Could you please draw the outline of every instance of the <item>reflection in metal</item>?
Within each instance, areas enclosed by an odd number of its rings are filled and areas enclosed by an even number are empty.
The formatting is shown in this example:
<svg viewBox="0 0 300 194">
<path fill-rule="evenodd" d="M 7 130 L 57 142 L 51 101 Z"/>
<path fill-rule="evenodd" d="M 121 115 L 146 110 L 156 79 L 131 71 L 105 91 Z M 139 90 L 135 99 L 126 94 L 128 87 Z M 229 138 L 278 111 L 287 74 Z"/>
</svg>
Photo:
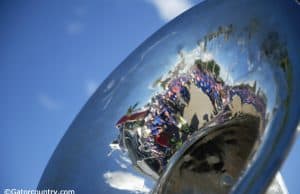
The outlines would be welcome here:
<svg viewBox="0 0 300 194">
<path fill-rule="evenodd" d="M 195 179 L 195 173 L 201 177 L 196 178 L 205 185 L 195 182 L 195 186 L 203 187 L 209 184 L 207 178 L 209 173 L 212 179 L 212 185 L 220 185 L 220 180 L 225 185 L 233 185 L 233 179 L 237 180 L 250 155 L 258 145 L 259 138 L 263 133 L 265 123 L 266 97 L 262 91 L 256 89 L 256 81 L 252 86 L 248 84 L 241 84 L 233 86 L 226 85 L 223 79 L 219 76 L 220 67 L 213 59 L 205 62 L 198 58 L 190 66 L 181 60 L 163 79 L 155 80 L 156 84 L 160 84 L 161 91 L 151 97 L 148 103 L 138 110 L 133 110 L 138 105 L 130 106 L 126 114 L 118 121 L 116 125 L 120 132 L 118 139 L 113 142 L 118 143 L 121 149 L 128 152 L 133 164 L 146 174 L 155 178 L 163 173 L 171 157 L 181 148 L 192 142 L 192 147 L 184 155 L 180 154 L 181 159 L 177 161 L 176 173 L 167 178 L 169 182 L 174 182 L 175 188 L 168 192 L 173 193 L 178 190 L 179 185 L 178 181 L 185 187 L 190 188 L 192 181 L 187 178 Z M 144 169 L 145 164 L 150 168 Z"/>
<path fill-rule="evenodd" d="M 281 174 L 279 173 L 277 173 L 274 179 L 271 183 L 265 194 L 288 194 L 288 191 L 284 182 Z"/>
<path fill-rule="evenodd" d="M 104 82 L 79 114 L 66 133 L 52 157 L 39 184 L 40 189 L 49 188 L 53 189 L 72 188 L 78 193 L 122 193 L 126 192 L 145 193 L 256 193 L 287 193 L 281 180 L 277 178 L 267 190 L 285 157 L 294 137 L 299 117 L 300 108 L 298 104 L 300 71 L 299 42 L 297 36 L 300 32 L 299 25 L 295 25 L 300 17 L 299 6 L 293 1 L 233 1 L 220 1 L 212 0 L 200 4 L 177 18 L 153 35 L 128 57 Z"/>
</svg>

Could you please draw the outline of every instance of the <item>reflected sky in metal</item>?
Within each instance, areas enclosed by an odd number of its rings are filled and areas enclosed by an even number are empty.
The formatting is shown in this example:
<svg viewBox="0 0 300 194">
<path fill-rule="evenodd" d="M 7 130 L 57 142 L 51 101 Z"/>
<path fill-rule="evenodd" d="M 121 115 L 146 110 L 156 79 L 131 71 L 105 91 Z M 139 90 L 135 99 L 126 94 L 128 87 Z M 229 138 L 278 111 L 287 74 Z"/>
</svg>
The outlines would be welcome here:
<svg viewBox="0 0 300 194">
<path fill-rule="evenodd" d="M 80 112 L 62 139 L 49 162 L 39 184 L 39 188 L 73 189 L 78 193 L 147 193 L 152 191 L 156 193 L 227 193 L 231 191 L 235 193 L 259 193 L 264 192 L 278 170 L 292 142 L 299 117 L 299 75 L 300 71 L 299 42 L 296 35 L 300 34 L 299 25 L 296 25 L 300 17 L 299 6 L 293 1 L 222 1 L 212 0 L 200 4 L 173 20 L 150 37 L 127 58 L 102 84 Z M 156 136 L 167 130 L 168 126 L 177 130 L 165 133 L 170 136 L 176 136 L 174 146 L 159 143 Z M 169 109 L 163 122 L 158 133 L 152 133 L 153 121 L 157 115 L 161 120 L 161 110 L 153 104 Z M 151 146 L 166 146 L 163 148 L 152 148 L 146 151 L 141 147 L 145 142 L 140 135 L 148 130 L 145 140 L 149 137 Z M 209 187 L 199 184 L 199 180 L 203 181 L 213 177 Z M 195 128 L 191 127 L 194 114 L 200 123 Z M 184 180 L 178 175 L 183 169 L 188 171 Z M 169 103 L 154 101 L 158 97 L 165 97 Z M 144 162 L 147 157 L 153 159 L 154 166 Z M 187 132 L 183 130 L 183 126 L 188 126 Z M 194 182 L 187 179 L 197 177 Z M 228 130 L 235 134 L 228 136 Z M 142 122 L 136 127 L 136 121 Z M 152 153 L 162 151 L 156 155 Z"/>
</svg>

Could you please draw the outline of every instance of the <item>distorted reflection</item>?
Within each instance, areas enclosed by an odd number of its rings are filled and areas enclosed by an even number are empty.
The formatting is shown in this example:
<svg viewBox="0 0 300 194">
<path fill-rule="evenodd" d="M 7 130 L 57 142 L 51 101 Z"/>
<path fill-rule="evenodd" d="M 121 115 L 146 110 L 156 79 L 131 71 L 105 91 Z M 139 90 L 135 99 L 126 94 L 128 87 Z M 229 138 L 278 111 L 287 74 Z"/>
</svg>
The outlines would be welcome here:
<svg viewBox="0 0 300 194">
<path fill-rule="evenodd" d="M 105 181 L 112 187 L 121 190 L 125 190 L 137 193 L 146 193 L 150 192 L 150 189 L 146 186 L 143 178 L 127 172 L 119 171 L 115 171 L 117 172 L 106 172 L 104 175 Z"/>
<path fill-rule="evenodd" d="M 257 142 L 257 137 L 262 133 L 266 111 L 266 97 L 262 91 L 258 89 L 255 82 L 251 84 L 241 84 L 233 86 L 227 85 L 220 76 L 220 67 L 213 59 L 207 60 L 197 59 L 190 66 L 181 61 L 165 76 L 155 81 L 154 85 L 161 87 L 161 91 L 152 96 L 147 105 L 141 106 L 137 103 L 129 107 L 127 112 L 120 119 L 116 124 L 116 127 L 119 131 L 119 136 L 111 145 L 117 145 L 124 151 L 128 153 L 133 165 L 146 174 L 157 180 L 165 169 L 171 158 L 182 146 L 185 142 L 191 140 L 196 134 L 210 129 L 217 126 L 209 135 L 202 137 L 202 140 L 195 144 L 190 149 L 190 154 L 185 156 L 179 167 L 179 174 L 174 176 L 182 176 L 189 171 L 200 174 L 203 173 L 213 172 L 222 176 L 223 184 L 228 185 L 233 185 L 233 179 L 238 177 L 253 149 Z M 212 176 L 212 180 L 219 181 Z M 186 177 L 195 178 L 192 176 L 186 175 Z"/>
<path fill-rule="evenodd" d="M 297 36 L 300 32 L 298 21 L 300 12 L 294 1 L 249 0 L 239 1 L 232 0 L 224 1 L 211 0 L 196 6 L 157 31 L 127 57 L 103 83 L 91 98 L 69 128 L 54 153 L 45 171 L 38 188 L 43 189 L 75 188 L 77 193 L 122 193 L 126 192 L 164 194 L 194 193 L 217 194 L 234 193 L 264 193 L 273 178 L 273 184 L 267 192 L 284 192 L 284 186 L 274 178 L 286 156 L 293 139 L 296 126 L 299 120 L 300 112 L 299 98 L 300 94 L 299 77 L 300 72 L 299 43 Z"/>
</svg>

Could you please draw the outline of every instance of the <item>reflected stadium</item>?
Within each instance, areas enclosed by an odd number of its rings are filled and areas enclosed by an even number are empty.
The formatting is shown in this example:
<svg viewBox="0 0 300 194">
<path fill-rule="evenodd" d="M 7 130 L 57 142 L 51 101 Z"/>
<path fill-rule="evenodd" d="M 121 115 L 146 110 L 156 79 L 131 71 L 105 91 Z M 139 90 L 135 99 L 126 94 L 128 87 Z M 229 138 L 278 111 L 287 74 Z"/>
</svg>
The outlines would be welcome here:
<svg viewBox="0 0 300 194">
<path fill-rule="evenodd" d="M 296 24 L 300 17 L 299 6 L 295 1 L 261 1 L 257 0 L 229 1 L 210 0 L 199 4 L 176 18 L 151 36 L 122 62 L 101 85 L 80 112 L 60 142 L 49 162 L 38 186 L 39 189 L 73 189 L 78 193 L 199 193 L 207 194 L 244 193 L 287 193 L 280 174 L 276 174 L 285 158 L 292 143 L 299 118 L 300 106 L 297 100 L 299 96 L 299 76 L 300 71 L 299 42 L 300 27 Z"/>
</svg>

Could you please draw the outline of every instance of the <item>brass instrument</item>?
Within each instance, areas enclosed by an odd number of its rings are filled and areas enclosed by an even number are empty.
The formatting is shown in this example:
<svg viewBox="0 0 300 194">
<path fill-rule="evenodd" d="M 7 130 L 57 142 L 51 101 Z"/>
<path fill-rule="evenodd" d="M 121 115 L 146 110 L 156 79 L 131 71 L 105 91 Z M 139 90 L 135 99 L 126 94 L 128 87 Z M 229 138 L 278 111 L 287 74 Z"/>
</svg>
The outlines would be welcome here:
<svg viewBox="0 0 300 194">
<path fill-rule="evenodd" d="M 174 19 L 155 33 L 125 59 L 100 86 L 78 115 L 62 139 L 48 164 L 37 188 L 44 189 L 48 188 L 55 189 L 73 188 L 77 193 L 197 193 L 209 194 L 242 193 L 286 193 L 280 177 L 275 179 L 276 175 L 287 154 L 295 136 L 296 127 L 299 120 L 300 104 L 297 100 L 300 96 L 300 38 L 300 8 L 296 1 L 290 0 L 279 1 L 263 0 L 208 0 L 196 6 Z"/>
</svg>

